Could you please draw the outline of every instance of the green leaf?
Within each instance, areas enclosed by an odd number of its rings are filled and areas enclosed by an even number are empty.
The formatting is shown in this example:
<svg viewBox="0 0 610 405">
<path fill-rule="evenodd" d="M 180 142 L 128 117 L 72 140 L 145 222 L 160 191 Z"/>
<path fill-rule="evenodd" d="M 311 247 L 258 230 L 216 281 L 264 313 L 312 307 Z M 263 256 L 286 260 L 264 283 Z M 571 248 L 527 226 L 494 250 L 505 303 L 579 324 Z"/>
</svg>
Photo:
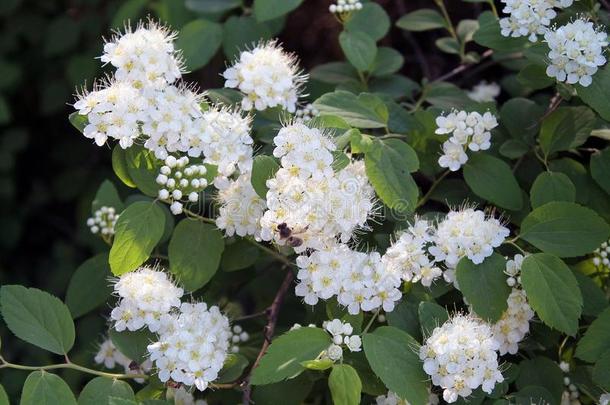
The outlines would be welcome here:
<svg viewBox="0 0 610 405">
<path fill-rule="evenodd" d="M 490 322 L 497 322 L 507 308 L 507 300 L 512 289 L 506 284 L 506 276 L 504 273 L 506 266 L 506 261 L 503 256 L 493 252 L 492 256 L 488 257 L 480 264 L 476 265 L 465 257 L 460 260 L 457 266 L 456 274 L 460 289 L 464 296 L 477 314 Z"/>
<path fill-rule="evenodd" d="M 401 69 L 404 63 L 404 59 L 402 55 L 397 51 L 392 48 L 386 47 L 379 47 L 377 53 L 371 69 L 371 74 L 374 76 L 383 76 L 392 74 Z"/>
<path fill-rule="evenodd" d="M 308 374 L 303 374 L 295 378 L 273 384 L 265 385 L 261 385 L 254 387 L 253 398 L 255 405 L 302 405 L 305 401 L 313 386 L 313 381 Z"/>
<path fill-rule="evenodd" d="M 495 50 L 510 51 L 521 51 L 527 42 L 527 38 L 515 38 L 502 36 L 498 19 L 489 11 L 485 11 L 478 17 L 479 27 L 472 39 L 478 44 Z"/>
<path fill-rule="evenodd" d="M 1 384 L 0 387 L 0 405 L 10 405 L 9 399 L 7 394 L 3 386 Z"/>
<path fill-rule="evenodd" d="M 129 173 L 129 167 L 126 156 L 126 151 L 117 144 L 113 149 L 112 154 L 112 166 L 115 173 L 120 180 L 127 186 L 131 188 L 135 188 L 136 184 L 131 177 Z"/>
<path fill-rule="evenodd" d="M 116 29 L 123 29 L 124 25 L 130 21 L 134 22 L 138 20 L 142 13 L 148 2 L 147 0 L 128 0 L 124 1 L 115 13 L 109 26 Z"/>
<path fill-rule="evenodd" d="M 137 331 L 127 331 L 117 332 L 113 327 L 109 331 L 109 337 L 116 348 L 120 352 L 128 358 L 141 365 L 148 357 L 148 353 L 147 346 L 153 342 L 158 340 L 153 333 L 145 329 Z"/>
<path fill-rule="evenodd" d="M 499 123 L 507 129 L 512 138 L 520 140 L 529 145 L 533 145 L 540 126 L 539 121 L 544 113 L 544 109 L 533 101 L 523 98 L 513 98 L 505 103 L 500 110 L 500 116 Z"/>
<path fill-rule="evenodd" d="M 577 279 L 583 300 L 583 315 L 596 317 L 607 308 L 609 304 L 604 292 L 592 279 L 579 271 L 575 270 L 573 273 Z"/>
<path fill-rule="evenodd" d="M 334 405 L 356 405 L 360 404 L 362 384 L 357 372 L 354 368 L 347 364 L 335 364 L 329 376 L 328 384 Z"/>
<path fill-rule="evenodd" d="M 554 254 L 560 257 L 573 257 L 583 255 L 593 251 L 610 237 L 610 226 L 594 211 L 574 203 L 556 201 L 548 203 L 535 209 L 522 221 L 520 237 L 544 252 Z"/>
<path fill-rule="evenodd" d="M 108 262 L 108 252 L 97 255 L 89 259 L 80 265 L 73 274 L 67 289 L 65 301 L 72 315 L 75 319 L 89 312 L 105 303 L 112 292 L 112 288 L 109 283 L 109 279 L 111 276 L 110 268 Z"/>
<path fill-rule="evenodd" d="M 245 370 L 249 363 L 247 358 L 240 354 L 230 354 L 229 356 L 233 359 L 231 362 L 227 361 L 224 366 L 222 370 L 220 371 L 219 376 L 215 381 L 218 383 L 228 383 L 236 381 L 242 374 L 244 370 Z"/>
<path fill-rule="evenodd" d="M 402 330 L 389 326 L 378 327 L 374 332 L 363 335 L 363 344 L 365 354 L 373 371 L 384 383 L 389 390 L 394 392 L 399 396 L 414 405 L 423 405 L 428 403 L 428 386 L 426 382 L 428 377 L 423 370 L 423 366 L 418 356 L 419 344 L 412 337 Z"/>
<path fill-rule="evenodd" d="M 388 32 L 390 28 L 390 20 L 387 13 L 379 4 L 372 2 L 363 3 L 362 9 L 354 13 L 351 17 L 345 24 L 346 30 L 352 32 L 359 31 L 368 34 L 369 37 L 376 41 L 382 39 Z"/>
<path fill-rule="evenodd" d="M 339 36 L 339 43 L 347 59 L 354 67 L 360 71 L 369 71 L 375 59 L 377 52 L 377 47 L 374 40 L 366 33 L 358 31 L 353 32 L 347 31 L 343 31 Z"/>
<path fill-rule="evenodd" d="M 592 378 L 595 383 L 606 391 L 610 391 L 610 350 L 607 350 L 596 362 L 592 372 Z"/>
<path fill-rule="evenodd" d="M 112 397 L 130 400 L 135 400 L 135 395 L 130 385 L 123 381 L 102 377 L 97 377 L 88 382 L 81 392 L 78 398 L 78 405 L 109 405 L 109 398 Z"/>
<path fill-rule="evenodd" d="M 74 344 L 75 336 L 74 324 L 69 310 L 58 298 L 36 288 L 28 288 L 18 285 L 5 285 L 0 288 L 0 302 L 2 315 L 8 327 L 14 335 L 22 340 L 51 352 L 62 355 L 68 353 Z"/>
<path fill-rule="evenodd" d="M 43 371 L 34 371 L 28 375 L 23 387 L 21 398 L 20 405 L 77 405 L 76 400 L 68 385 L 59 377 L 53 374 Z"/>
<path fill-rule="evenodd" d="M 310 77 L 315 80 L 331 84 L 339 84 L 358 79 L 357 71 L 350 65 L 344 62 L 329 62 L 331 63 L 322 64 L 313 68 L 310 73 Z M 379 54 L 383 48 L 379 48 L 377 58 Z"/>
<path fill-rule="evenodd" d="M 320 359 L 308 360 L 300 363 L 305 368 L 310 370 L 321 371 L 326 370 L 332 367 L 334 363 L 331 359 L 327 358 L 324 358 Z"/>
<path fill-rule="evenodd" d="M 555 83 L 555 79 L 550 77 L 546 73 L 546 69 L 544 65 L 536 64 L 528 64 L 522 69 L 517 76 L 517 80 L 523 85 L 533 90 L 537 90 L 545 88 L 551 86 Z"/>
<path fill-rule="evenodd" d="M 449 314 L 445 308 L 431 301 L 421 301 L 418 306 L 418 315 L 423 335 L 427 336 L 431 335 L 435 328 L 441 325 L 449 319 Z"/>
<path fill-rule="evenodd" d="M 605 120 L 610 120 L 610 66 L 606 66 L 592 76 L 592 83 L 587 88 L 580 85 L 575 85 L 578 96 L 587 104 L 592 108 Z"/>
<path fill-rule="evenodd" d="M 242 0 L 186 0 L 185 3 L 186 8 L 193 11 L 203 13 L 208 13 L 212 14 L 225 12 L 241 6 L 242 4 Z"/>
<path fill-rule="evenodd" d="M 238 55 L 240 51 L 249 47 L 262 39 L 266 40 L 271 39 L 272 35 L 270 28 L 264 23 L 258 23 L 254 17 L 250 16 L 240 16 L 232 15 L 225 22 L 223 32 L 223 38 L 222 42 L 223 50 L 228 59 L 233 59 Z"/>
<path fill-rule="evenodd" d="M 479 24 L 477 20 L 468 19 L 464 19 L 459 22 L 457 27 L 456 32 L 461 43 L 465 44 L 472 41 L 474 33 L 479 29 Z"/>
<path fill-rule="evenodd" d="M 521 157 L 526 154 L 529 150 L 529 146 L 521 140 L 515 139 L 509 139 L 502 144 L 499 150 L 501 155 L 511 159 L 516 159 Z"/>
<path fill-rule="evenodd" d="M 123 204 L 113 183 L 108 180 L 104 180 L 100 186 L 92 203 L 92 215 L 103 206 L 115 208 L 117 214 L 121 212 L 124 208 Z"/>
<path fill-rule="evenodd" d="M 279 168 L 279 164 L 277 162 L 272 156 L 264 155 L 259 155 L 254 158 L 251 177 L 251 184 L 256 192 L 262 199 L 266 199 L 268 188 L 266 184 L 267 180 L 274 177 Z"/>
<path fill-rule="evenodd" d="M 608 147 L 601 151 L 602 152 L 597 152 L 591 155 L 590 165 L 591 175 L 598 184 L 606 193 L 610 194 L 610 147 Z"/>
<path fill-rule="evenodd" d="M 112 273 L 115 275 L 120 275 L 135 270 L 147 260 L 150 254 L 163 235 L 165 224 L 165 216 L 158 203 L 152 202 L 135 202 L 126 208 L 120 215 L 115 226 L 115 235 L 109 256 L 109 261 Z"/>
<path fill-rule="evenodd" d="M 237 105 L 243 97 L 241 93 L 233 89 L 225 88 L 219 89 L 210 89 L 206 90 L 206 97 L 216 104 L 223 104 L 229 106 Z"/>
<path fill-rule="evenodd" d="M 392 142 L 374 140 L 372 147 L 365 153 L 365 164 L 366 174 L 380 199 L 391 209 L 399 213 L 410 213 L 415 209 L 419 192 L 417 185 L 409 173 L 415 170 L 420 166 L 415 153 L 406 143 L 400 141 Z"/>
<path fill-rule="evenodd" d="M 222 253 L 224 249 L 223 234 L 213 225 L 204 223 L 200 221 L 186 218 L 179 222 L 175 229 L 168 248 L 168 253 L 171 273 L 175 275 L 178 281 L 184 286 L 187 291 L 194 291 L 206 285 L 215 274 L 219 266 Z"/>
<path fill-rule="evenodd" d="M 475 194 L 484 199 L 488 200 L 497 205 L 510 210 L 517 211 L 522 208 L 521 190 L 517 181 L 510 167 L 503 161 L 490 155 L 483 153 L 475 153 L 470 158 L 463 169 L 465 181 Z"/>
<path fill-rule="evenodd" d="M 314 102 L 314 107 L 318 109 L 322 115 L 332 115 L 337 116 L 343 119 L 349 124 L 358 128 L 381 128 L 386 127 L 388 120 L 388 111 L 381 99 L 372 95 L 365 93 L 357 96 L 350 92 L 340 90 L 325 94 Z"/>
<path fill-rule="evenodd" d="M 228 244 L 225 247 L 222 254 L 220 266 L 223 271 L 230 272 L 245 269 L 253 265 L 260 256 L 260 249 L 252 243 L 249 242 L 243 239 L 237 239 L 234 243 Z"/>
<path fill-rule="evenodd" d="M 557 363 L 546 357 L 541 356 L 522 361 L 519 365 L 520 372 L 516 382 L 517 387 L 523 391 L 530 386 L 541 387 L 550 393 L 555 404 L 559 404 L 562 393 L 565 387 L 563 383 L 563 374 Z M 536 398 L 537 393 L 530 392 L 528 397 Z M 528 405 L 532 402 L 527 401 Z"/>
<path fill-rule="evenodd" d="M 553 201 L 562 201 L 573 202 L 575 201 L 576 191 L 575 187 L 567 175 L 559 172 L 543 172 L 535 180 L 530 191 L 530 197 L 532 208 L 536 208 Z"/>
<path fill-rule="evenodd" d="M 556 152 L 571 149 L 582 145 L 586 140 L 595 126 L 596 120 L 595 114 L 588 107 L 560 107 L 545 118 L 542 124 L 539 138 L 539 142 L 546 156 Z"/>
<path fill-rule="evenodd" d="M 298 329 L 290 331 L 276 338 L 271 344 L 267 352 L 263 357 L 257 368 L 255 368 L 252 374 L 251 381 L 252 385 L 263 385 L 278 382 L 299 375 L 304 369 L 301 364 L 304 361 L 314 359 L 331 344 L 330 336 L 323 330 L 319 328 L 307 327 L 303 327 Z"/>
<path fill-rule="evenodd" d="M 449 54 L 459 55 L 460 51 L 460 45 L 457 40 L 452 37 L 444 37 L 436 40 L 435 45 L 442 51 Z"/>
<path fill-rule="evenodd" d="M 593 321 L 577 345 L 575 356 L 580 359 L 590 363 L 595 363 L 606 351 L 610 350 L 610 308 L 607 308 Z"/>
<path fill-rule="evenodd" d="M 70 122 L 79 132 L 83 133 L 84 129 L 88 123 L 88 120 L 86 115 L 82 115 L 77 112 L 79 111 L 75 111 L 70 114 L 68 118 Z"/>
<path fill-rule="evenodd" d="M 541 320 L 547 325 L 574 337 L 578 329 L 578 323 L 582 310 L 583 301 L 575 277 L 565 263 L 557 257 L 546 253 L 540 253 L 527 256 L 523 262 L 521 272 L 521 281 L 528 298 L 528 302 Z"/>
<path fill-rule="evenodd" d="M 155 180 L 158 174 L 160 166 L 159 161 L 155 158 L 153 153 L 146 149 L 138 145 L 134 145 L 124 151 L 127 165 L 127 171 L 129 178 L 137 187 L 141 191 L 149 197 L 157 198 L 159 187 Z M 120 175 L 119 176 L 125 183 L 125 179 Z"/>
<path fill-rule="evenodd" d="M 110 396 L 108 400 L 109 400 L 109 405 L 138 405 L 138 403 L 134 400 L 127 399 Z"/>
<path fill-rule="evenodd" d="M 261 22 L 271 20 L 282 16 L 294 10 L 301 4 L 303 0 L 254 0 L 254 14 L 258 22 Z"/>
<path fill-rule="evenodd" d="M 221 44 L 223 34 L 221 25 L 204 19 L 197 19 L 183 26 L 176 41 L 175 47 L 182 51 L 187 69 L 192 71 L 200 68 L 207 64 L 211 58 L 215 55 Z"/>
<path fill-rule="evenodd" d="M 396 22 L 396 26 L 402 29 L 410 31 L 423 31 L 441 28 L 446 28 L 446 22 L 440 13 L 433 9 L 420 9 L 403 16 Z"/>
</svg>

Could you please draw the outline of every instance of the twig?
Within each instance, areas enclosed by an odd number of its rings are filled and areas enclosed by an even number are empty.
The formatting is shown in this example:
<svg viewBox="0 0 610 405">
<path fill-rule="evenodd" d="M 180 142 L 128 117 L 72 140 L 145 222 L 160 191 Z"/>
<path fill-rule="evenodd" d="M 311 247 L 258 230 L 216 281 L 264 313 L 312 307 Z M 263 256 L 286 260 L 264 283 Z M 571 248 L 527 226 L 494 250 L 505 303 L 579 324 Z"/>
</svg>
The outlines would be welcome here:
<svg viewBox="0 0 610 405">
<path fill-rule="evenodd" d="M 294 274 L 292 271 L 288 270 L 282 283 L 276 294 L 271 306 L 267 310 L 268 321 L 263 331 L 264 340 L 256 359 L 251 368 L 247 376 L 244 380 L 245 384 L 243 395 L 243 404 L 246 405 L 250 404 L 251 400 L 251 392 L 250 377 L 255 368 L 258 366 L 262 358 L 266 352 L 270 344 L 274 334 L 280 309 L 286 294 L 290 287 L 294 279 Z"/>
<path fill-rule="evenodd" d="M 0 368 L 9 368 L 21 370 L 42 371 L 58 369 L 71 369 L 76 370 L 90 374 L 115 379 L 134 379 L 138 378 L 147 379 L 149 376 L 145 374 L 121 374 L 109 373 L 92 369 L 69 362 L 64 363 L 40 366 L 29 366 L 16 364 L 8 362 L 1 357 L 0 358 Z"/>
<path fill-rule="evenodd" d="M 475 63 L 462 63 L 449 72 L 433 80 L 432 82 L 444 81 L 457 75 L 473 66 L 478 65 Z M 481 60 L 487 58 L 493 54 L 493 50 L 487 49 L 481 56 Z"/>
<path fill-rule="evenodd" d="M 428 200 L 432 194 L 433 192 L 440 183 L 450 172 L 451 171 L 447 170 L 440 175 L 432 184 L 428 191 L 427 192 L 419 201 L 416 206 L 416 209 L 419 208 L 425 204 Z"/>
</svg>

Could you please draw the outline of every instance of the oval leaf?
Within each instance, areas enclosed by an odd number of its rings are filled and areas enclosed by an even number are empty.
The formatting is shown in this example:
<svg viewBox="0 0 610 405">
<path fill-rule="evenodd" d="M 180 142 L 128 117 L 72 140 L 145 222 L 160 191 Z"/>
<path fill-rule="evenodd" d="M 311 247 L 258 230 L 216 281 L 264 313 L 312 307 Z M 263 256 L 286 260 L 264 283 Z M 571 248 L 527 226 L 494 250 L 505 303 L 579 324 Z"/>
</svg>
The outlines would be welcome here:
<svg viewBox="0 0 610 405">
<path fill-rule="evenodd" d="M 35 371 L 28 375 L 23 387 L 21 398 L 20 405 L 77 405 L 76 400 L 68 385 L 59 377 L 53 374 L 43 371 Z"/>
<path fill-rule="evenodd" d="M 339 37 L 339 43 L 347 59 L 354 67 L 360 71 L 368 71 L 375 59 L 377 52 L 377 47 L 374 40 L 366 33 L 359 31 L 352 32 L 342 31 Z"/>
<path fill-rule="evenodd" d="M 600 356 L 607 351 L 610 350 L 610 308 L 607 308 L 592 322 L 582 338 L 578 343 L 575 356 L 583 360 L 594 364 Z"/>
<path fill-rule="evenodd" d="M 102 253 L 89 259 L 80 265 L 73 275 L 68 286 L 65 301 L 73 317 L 77 318 L 83 315 L 105 303 L 112 292 L 112 288 L 108 280 L 111 276 L 110 268 L 108 262 L 108 253 Z"/>
<path fill-rule="evenodd" d="M 356 405 L 360 404 L 362 385 L 360 378 L 354 368 L 347 364 L 336 364 L 333 367 L 329 377 L 328 383 L 334 405 Z"/>
<path fill-rule="evenodd" d="M 109 405 L 109 401 L 110 397 L 125 399 L 130 400 L 135 400 L 135 395 L 130 385 L 123 381 L 102 377 L 98 377 L 93 379 L 85 385 L 78 398 L 78 405 Z"/>
<path fill-rule="evenodd" d="M 567 175 L 557 172 L 543 172 L 535 180 L 530 192 L 530 197 L 532 208 L 536 208 L 552 201 L 560 201 L 575 202 L 576 190 L 574 185 Z"/>
<path fill-rule="evenodd" d="M 187 70 L 195 70 L 206 65 L 220 47 L 222 40 L 222 25 L 203 19 L 197 19 L 183 26 L 180 32 L 175 46 L 182 51 L 186 65 Z"/>
</svg>

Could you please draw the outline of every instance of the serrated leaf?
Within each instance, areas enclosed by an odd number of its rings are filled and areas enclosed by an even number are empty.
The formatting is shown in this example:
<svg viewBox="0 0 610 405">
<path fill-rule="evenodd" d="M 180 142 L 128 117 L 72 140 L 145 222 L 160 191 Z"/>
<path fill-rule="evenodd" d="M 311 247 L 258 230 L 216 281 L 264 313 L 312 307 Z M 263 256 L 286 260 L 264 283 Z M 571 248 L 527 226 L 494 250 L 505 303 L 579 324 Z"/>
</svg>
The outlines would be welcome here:
<svg viewBox="0 0 610 405">
<path fill-rule="evenodd" d="M 360 404 L 362 384 L 357 372 L 354 368 L 347 364 L 335 364 L 332 369 L 329 376 L 328 385 L 330 390 L 334 405 L 356 405 Z"/>
<path fill-rule="evenodd" d="M 364 93 L 358 96 L 346 91 L 339 90 L 334 92 L 325 94 L 314 102 L 314 107 L 318 109 L 322 115 L 332 115 L 337 116 L 343 119 L 349 124 L 357 128 L 382 128 L 387 126 L 389 115 L 387 109 L 381 100 L 374 96 Z"/>
<path fill-rule="evenodd" d="M 404 63 L 404 59 L 402 55 L 397 51 L 392 48 L 386 47 L 379 47 L 377 53 L 371 69 L 371 74 L 374 76 L 382 76 L 389 75 L 398 71 L 402 67 Z"/>
<path fill-rule="evenodd" d="M 532 359 L 523 360 L 519 365 L 519 375 L 516 382 L 517 387 L 521 391 L 517 395 L 524 399 L 527 398 L 527 403 L 531 404 L 528 398 L 537 399 L 541 396 L 547 397 L 549 393 L 553 402 L 559 404 L 562 393 L 565 388 L 563 381 L 563 374 L 557 363 L 546 357 L 539 356 Z M 525 390 L 533 386 L 544 390 L 529 391 Z M 526 403 L 525 401 L 520 403 Z"/>
<path fill-rule="evenodd" d="M 112 154 L 112 167 L 115 173 L 120 180 L 127 186 L 131 188 L 135 188 L 136 184 L 131 177 L 129 173 L 128 163 L 126 156 L 126 151 L 117 144 L 113 149 Z"/>
<path fill-rule="evenodd" d="M 499 21 L 490 11 L 485 11 L 478 17 L 479 29 L 474 33 L 473 40 L 479 45 L 496 50 L 509 51 L 518 51 L 522 50 L 527 42 L 527 38 L 518 38 L 504 37 L 501 33 Z"/>
<path fill-rule="evenodd" d="M 592 372 L 592 377 L 594 382 L 599 386 L 606 391 L 610 391 L 610 350 L 607 350 L 596 362 Z"/>
<path fill-rule="evenodd" d="M 124 151 L 125 161 L 127 165 L 127 171 L 130 181 L 134 183 L 141 192 L 150 197 L 157 198 L 159 187 L 155 180 L 159 172 L 160 165 L 160 161 L 157 160 L 152 152 L 138 145 L 134 145 Z M 124 181 L 123 176 L 118 176 Z"/>
<path fill-rule="evenodd" d="M 527 256 L 523 262 L 521 272 L 521 281 L 528 298 L 528 302 L 537 315 L 546 325 L 572 336 L 576 334 L 578 327 L 578 323 L 582 310 L 583 301 L 575 277 L 565 263 L 557 257 L 546 253 L 540 253 Z"/>
<path fill-rule="evenodd" d="M 596 117 L 592 110 L 586 107 L 583 106 L 579 107 L 560 107 L 543 120 L 540 132 L 539 142 L 546 156 L 556 152 L 566 150 L 580 146 L 585 142 L 596 124 Z"/>
<path fill-rule="evenodd" d="M 417 311 L 421 327 L 421 331 L 424 336 L 430 336 L 436 327 L 438 327 L 449 319 L 449 314 L 445 308 L 431 301 L 423 301 L 418 304 Z"/>
<path fill-rule="evenodd" d="M 0 288 L 0 302 L 2 315 L 6 324 L 13 334 L 22 340 L 51 352 L 62 355 L 68 353 L 74 344 L 75 336 L 74 324 L 69 309 L 57 297 L 35 288 L 28 288 L 18 285 L 5 285 Z"/>
<path fill-rule="evenodd" d="M 586 331 L 584 335 L 577 344 L 575 356 L 582 360 L 592 363 L 595 363 L 606 351 L 610 350 L 610 308 L 607 308 L 593 321 Z"/>
<path fill-rule="evenodd" d="M 610 194 L 610 147 L 608 147 L 601 151 L 602 152 L 597 152 L 591 155 L 590 165 L 591 175 L 601 188 L 608 194 Z"/>
<path fill-rule="evenodd" d="M 530 191 L 530 197 L 532 208 L 536 208 L 552 201 L 561 201 L 574 202 L 575 200 L 576 191 L 575 187 L 569 178 L 565 174 L 557 172 L 543 172 L 535 180 Z"/>
<path fill-rule="evenodd" d="M 88 382 L 82 390 L 78 398 L 78 405 L 109 405 L 110 397 L 119 398 L 130 400 L 134 400 L 135 396 L 133 390 L 130 385 L 123 381 L 110 379 L 105 377 L 97 377 Z"/>
<path fill-rule="evenodd" d="M 77 403 L 73 394 L 66 382 L 54 374 L 43 371 L 34 371 L 28 375 L 22 390 L 20 405 L 76 405 Z"/>
<path fill-rule="evenodd" d="M 522 208 L 522 204 L 521 191 L 518 183 L 510 167 L 503 161 L 490 155 L 483 153 L 475 153 L 468 161 L 463 169 L 465 181 L 474 193 L 480 197 L 490 201 L 499 206 L 510 210 L 517 211 Z"/>
<path fill-rule="evenodd" d="M 179 222 L 175 229 L 168 248 L 168 253 L 171 273 L 175 275 L 179 283 L 184 286 L 187 291 L 194 291 L 202 287 L 209 282 L 216 272 L 219 266 L 222 253 L 224 249 L 223 234 L 214 226 L 200 221 L 186 218 Z"/>
<path fill-rule="evenodd" d="M 67 289 L 65 301 L 71 313 L 73 318 L 77 318 L 104 304 L 110 296 L 112 292 L 112 288 L 109 281 L 111 274 L 108 259 L 108 252 L 97 255 L 89 259 L 80 265 L 73 274 Z"/>
<path fill-rule="evenodd" d="M 145 202 L 136 202 L 127 207 L 121 214 L 115 225 L 115 234 L 109 257 L 109 261 L 112 273 L 116 275 L 120 275 L 135 270 L 148 259 L 150 254 L 163 235 L 165 224 L 165 216 L 162 210 L 156 202 Z"/>
</svg>

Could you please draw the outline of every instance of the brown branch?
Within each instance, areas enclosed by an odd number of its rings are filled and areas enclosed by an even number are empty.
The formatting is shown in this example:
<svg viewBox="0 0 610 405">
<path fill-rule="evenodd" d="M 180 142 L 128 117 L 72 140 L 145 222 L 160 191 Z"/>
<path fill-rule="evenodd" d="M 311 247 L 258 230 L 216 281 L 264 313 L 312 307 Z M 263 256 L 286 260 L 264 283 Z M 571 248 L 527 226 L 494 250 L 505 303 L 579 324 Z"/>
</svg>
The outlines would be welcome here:
<svg viewBox="0 0 610 405">
<path fill-rule="evenodd" d="M 435 82 L 444 81 L 457 75 L 471 67 L 478 65 L 478 63 L 462 63 L 455 68 L 449 72 L 433 80 Z M 493 54 L 493 50 L 487 49 L 481 56 L 481 60 L 487 58 Z"/>
<path fill-rule="evenodd" d="M 285 297 L 294 279 L 294 273 L 289 269 L 287 269 L 286 275 L 279 289 L 278 290 L 272 303 L 266 311 L 268 320 L 263 332 L 264 340 L 256 359 L 244 380 L 243 389 L 243 404 L 246 405 L 250 404 L 251 400 L 251 392 L 250 377 L 255 368 L 258 366 L 262 358 L 268 349 L 274 334 L 280 309 L 283 303 Z"/>
</svg>

